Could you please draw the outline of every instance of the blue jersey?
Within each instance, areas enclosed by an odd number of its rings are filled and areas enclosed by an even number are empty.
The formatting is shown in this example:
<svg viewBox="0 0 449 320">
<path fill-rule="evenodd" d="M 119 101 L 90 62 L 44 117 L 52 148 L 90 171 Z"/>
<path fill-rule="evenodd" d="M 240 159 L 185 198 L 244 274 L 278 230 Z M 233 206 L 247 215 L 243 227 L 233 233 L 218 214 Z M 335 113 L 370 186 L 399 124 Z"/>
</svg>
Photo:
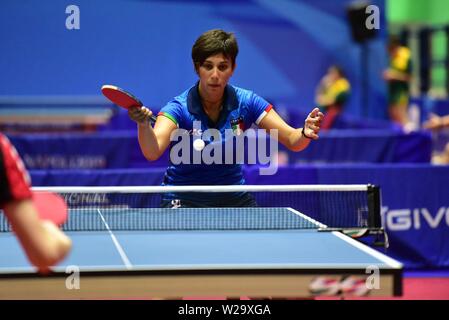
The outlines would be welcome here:
<svg viewBox="0 0 449 320">
<path fill-rule="evenodd" d="M 251 91 L 229 85 L 225 89 L 223 107 L 217 123 L 212 123 L 203 110 L 198 90 L 198 82 L 197 84 L 176 97 L 160 110 L 158 116 L 166 116 L 176 124 L 179 129 L 185 129 L 191 140 L 195 139 L 195 134 L 213 128 L 220 132 L 221 138 L 217 141 L 224 145 L 229 137 L 225 132 L 235 132 L 239 130 L 244 131 L 254 124 L 258 125 L 272 107 L 267 101 Z M 225 162 L 206 164 L 201 158 L 199 162 L 178 163 L 176 165 L 170 155 L 170 164 L 166 172 L 163 183 L 165 185 L 239 185 L 245 183 L 241 164 Z M 193 143 L 190 143 L 190 158 L 196 152 L 193 148 Z M 170 146 L 171 152 L 177 142 L 171 142 Z M 199 121 L 201 128 L 198 127 Z"/>
</svg>

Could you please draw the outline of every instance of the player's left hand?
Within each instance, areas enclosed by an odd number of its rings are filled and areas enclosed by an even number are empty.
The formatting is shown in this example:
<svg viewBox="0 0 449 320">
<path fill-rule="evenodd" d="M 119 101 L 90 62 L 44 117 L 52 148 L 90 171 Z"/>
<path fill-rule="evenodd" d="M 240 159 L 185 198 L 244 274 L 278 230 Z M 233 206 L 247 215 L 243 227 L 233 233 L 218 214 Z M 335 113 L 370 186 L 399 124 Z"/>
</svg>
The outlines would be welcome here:
<svg viewBox="0 0 449 320">
<path fill-rule="evenodd" d="M 309 114 L 307 117 L 305 121 L 304 130 L 304 135 L 308 138 L 315 140 L 316 140 L 320 137 L 318 135 L 321 128 L 321 124 L 324 117 L 324 113 L 320 112 L 319 108 L 314 108 Z"/>
</svg>

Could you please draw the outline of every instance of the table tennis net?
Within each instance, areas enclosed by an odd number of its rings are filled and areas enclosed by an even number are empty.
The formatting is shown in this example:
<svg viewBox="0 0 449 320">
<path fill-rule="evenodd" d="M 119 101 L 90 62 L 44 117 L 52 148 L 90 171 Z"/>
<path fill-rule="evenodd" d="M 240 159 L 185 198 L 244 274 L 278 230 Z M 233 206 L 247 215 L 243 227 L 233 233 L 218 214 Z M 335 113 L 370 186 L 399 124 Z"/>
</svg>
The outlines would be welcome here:
<svg viewBox="0 0 449 320">
<path fill-rule="evenodd" d="M 66 231 L 129 230 L 242 230 L 336 228 L 371 228 L 380 227 L 380 196 L 373 196 L 373 189 L 379 191 L 377 187 L 343 186 L 333 186 L 327 189 L 318 185 L 314 191 L 313 186 L 291 186 L 287 188 L 272 186 L 247 187 L 259 206 L 252 208 L 229 207 L 229 202 L 223 207 L 195 208 L 183 208 L 181 202 L 181 208 L 160 208 L 162 198 L 168 194 L 195 196 L 213 201 L 218 207 L 222 204 L 216 200 L 240 194 L 245 186 L 227 187 L 215 190 L 210 187 L 186 188 L 174 191 L 161 188 L 144 187 L 108 188 L 57 188 L 45 189 L 61 194 L 69 208 L 69 219 L 61 228 Z M 11 231 L 4 216 L 0 214 L 0 232 Z"/>
</svg>

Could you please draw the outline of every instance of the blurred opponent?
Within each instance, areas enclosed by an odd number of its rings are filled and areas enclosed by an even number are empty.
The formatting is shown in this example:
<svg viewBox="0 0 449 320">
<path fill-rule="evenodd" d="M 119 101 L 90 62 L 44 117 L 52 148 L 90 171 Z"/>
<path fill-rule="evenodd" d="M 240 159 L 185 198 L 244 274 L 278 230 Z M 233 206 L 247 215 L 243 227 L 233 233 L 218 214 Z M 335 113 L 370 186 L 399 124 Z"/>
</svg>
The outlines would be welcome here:
<svg viewBox="0 0 449 320">
<path fill-rule="evenodd" d="M 55 265 L 59 262 L 67 255 L 71 248 L 71 241 L 52 221 L 40 219 L 40 216 L 46 216 L 45 212 L 38 212 L 36 198 L 30 188 L 30 179 L 21 159 L 16 150 L 9 141 L 6 136 L 0 133 L 0 207 L 6 215 L 6 217 L 23 248 L 30 262 L 37 267 L 39 272 L 46 273 L 50 271 L 50 267 Z"/>
</svg>

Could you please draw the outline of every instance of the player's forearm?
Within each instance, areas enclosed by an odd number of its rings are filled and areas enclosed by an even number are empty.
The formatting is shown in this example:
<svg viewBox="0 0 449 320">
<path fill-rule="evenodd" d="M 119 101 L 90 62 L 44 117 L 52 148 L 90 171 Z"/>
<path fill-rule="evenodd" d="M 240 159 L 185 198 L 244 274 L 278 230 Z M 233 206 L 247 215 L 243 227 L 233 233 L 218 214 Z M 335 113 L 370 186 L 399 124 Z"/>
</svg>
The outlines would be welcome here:
<svg viewBox="0 0 449 320">
<path fill-rule="evenodd" d="M 38 268 L 40 272 L 44 273 L 48 272 L 50 267 L 55 265 L 67 255 L 71 248 L 71 240 L 55 225 L 49 221 L 43 221 L 39 220 L 37 213 L 30 199 L 11 202 L 5 207 L 5 211 L 13 229 L 19 240 L 28 258 L 32 264 Z"/>
<path fill-rule="evenodd" d="M 144 124 L 138 124 L 138 139 L 141 150 L 146 159 L 153 161 L 157 160 L 161 154 L 157 138 L 154 131 L 148 122 Z"/>
</svg>

